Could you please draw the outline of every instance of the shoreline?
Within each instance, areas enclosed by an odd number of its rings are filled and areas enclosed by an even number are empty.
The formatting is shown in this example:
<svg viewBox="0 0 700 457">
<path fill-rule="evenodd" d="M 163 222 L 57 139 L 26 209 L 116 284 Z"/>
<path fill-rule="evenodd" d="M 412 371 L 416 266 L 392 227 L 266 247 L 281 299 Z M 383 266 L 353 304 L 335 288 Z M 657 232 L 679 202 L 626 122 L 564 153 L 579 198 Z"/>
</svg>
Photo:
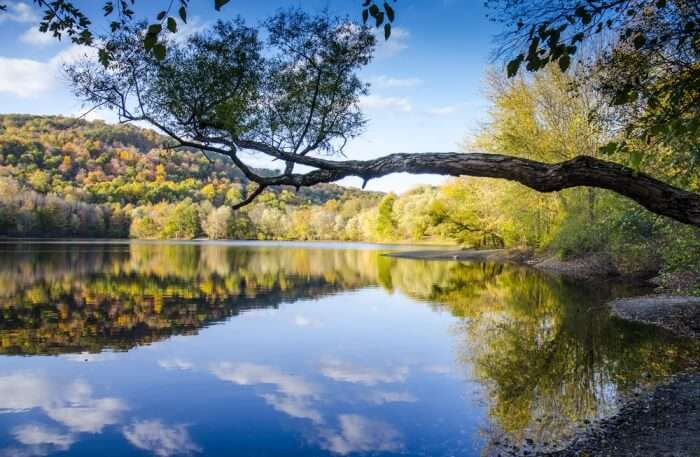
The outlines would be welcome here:
<svg viewBox="0 0 700 457">
<path fill-rule="evenodd" d="M 700 457 L 700 343 L 698 357 L 694 367 L 672 376 L 667 380 L 626 402 L 616 414 L 591 423 L 569 444 L 562 449 L 554 451 L 540 451 L 524 448 L 499 448 L 500 455 L 520 456 L 565 457 L 598 456 L 642 457 L 663 455 L 689 457 Z M 700 342 L 700 297 L 664 295 L 650 295 L 613 300 L 607 304 L 612 315 L 620 319 L 652 325 L 663 331 L 668 331 L 680 338 L 687 338 Z M 606 280 L 614 277 L 623 278 L 605 256 L 591 256 L 570 261 L 562 261 L 554 258 L 546 259 L 535 259 L 522 253 L 514 253 L 504 249 L 476 251 L 410 251 L 385 254 L 390 257 L 423 260 L 461 260 L 514 262 L 524 264 L 541 271 L 580 280 Z"/>
<path fill-rule="evenodd" d="M 570 457 L 588 455 L 635 457 L 666 455 L 692 457 L 700 455 L 700 352 L 695 367 L 672 376 L 668 380 L 624 405 L 618 413 L 592 424 L 568 446 L 561 450 L 537 455 L 556 457 Z M 608 303 L 611 313 L 618 318 L 634 322 L 638 322 L 664 329 L 681 338 L 687 338 L 700 342 L 700 297 L 658 295 L 618 299 Z"/>
</svg>

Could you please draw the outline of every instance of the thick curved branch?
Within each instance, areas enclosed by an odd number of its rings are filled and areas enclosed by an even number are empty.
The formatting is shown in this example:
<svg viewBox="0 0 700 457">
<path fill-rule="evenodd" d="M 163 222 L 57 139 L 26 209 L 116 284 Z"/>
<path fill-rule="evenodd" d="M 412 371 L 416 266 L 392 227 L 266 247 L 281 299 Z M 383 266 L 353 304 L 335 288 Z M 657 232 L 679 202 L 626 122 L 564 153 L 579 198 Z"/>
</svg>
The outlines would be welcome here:
<svg viewBox="0 0 700 457">
<path fill-rule="evenodd" d="M 265 190 L 266 186 L 260 183 L 257 188 L 246 198 L 240 202 L 232 206 L 232 210 L 236 210 L 248 205 L 251 203 Z"/>
<path fill-rule="evenodd" d="M 540 192 L 552 192 L 580 186 L 593 187 L 610 190 L 634 200 L 652 212 L 663 215 L 684 223 L 700 227 L 700 195 L 670 185 L 621 165 L 587 156 L 580 156 L 570 160 L 554 164 L 549 164 L 510 156 L 493 154 L 431 153 L 405 154 L 401 153 L 364 161 L 351 160 L 345 161 L 333 161 L 309 157 L 289 156 L 285 154 L 279 158 L 318 168 L 310 173 L 264 178 L 264 185 L 289 185 L 298 187 L 330 182 L 351 176 L 361 177 L 364 181 L 394 173 L 431 174 L 497 178 L 515 181 Z"/>
</svg>

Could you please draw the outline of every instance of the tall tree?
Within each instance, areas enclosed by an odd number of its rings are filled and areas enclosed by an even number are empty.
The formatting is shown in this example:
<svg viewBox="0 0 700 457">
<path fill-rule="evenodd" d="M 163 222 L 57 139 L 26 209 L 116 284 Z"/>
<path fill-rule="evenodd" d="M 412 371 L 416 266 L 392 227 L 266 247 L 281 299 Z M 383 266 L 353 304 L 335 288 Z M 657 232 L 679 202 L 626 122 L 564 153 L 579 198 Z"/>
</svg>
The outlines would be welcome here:
<svg viewBox="0 0 700 457">
<path fill-rule="evenodd" d="M 285 185 L 301 187 L 357 175 L 365 181 L 392 173 L 400 172 L 491 177 L 516 181 L 541 192 L 550 192 L 581 186 L 605 188 L 629 197 L 652 211 L 700 227 L 700 195 L 677 188 L 625 166 L 583 155 L 557 163 L 546 163 L 500 154 L 420 153 L 393 154 L 371 160 L 333 160 L 322 156 L 341 154 L 346 142 L 360 133 L 365 121 L 358 107 L 359 97 L 368 90 L 355 73 L 371 60 L 375 40 L 370 30 L 343 19 L 311 15 L 295 10 L 280 13 L 256 27 L 249 27 L 241 20 L 219 24 L 210 32 L 196 35 L 174 48 L 163 61 L 156 59 L 139 45 L 140 29 L 123 29 L 105 39 L 113 50 L 114 58 L 106 68 L 92 62 L 82 62 L 68 70 L 77 95 L 87 103 L 107 106 L 116 110 L 122 120 L 147 122 L 171 137 L 175 147 L 191 147 L 227 156 L 259 187 L 234 207 L 247 205 L 268 186 Z M 262 176 L 245 163 L 245 150 L 256 152 L 287 163 L 284 173 L 273 176 Z M 294 174 L 295 163 L 312 170 Z M 263 41 L 256 32 L 265 29 L 267 38 Z"/>
</svg>

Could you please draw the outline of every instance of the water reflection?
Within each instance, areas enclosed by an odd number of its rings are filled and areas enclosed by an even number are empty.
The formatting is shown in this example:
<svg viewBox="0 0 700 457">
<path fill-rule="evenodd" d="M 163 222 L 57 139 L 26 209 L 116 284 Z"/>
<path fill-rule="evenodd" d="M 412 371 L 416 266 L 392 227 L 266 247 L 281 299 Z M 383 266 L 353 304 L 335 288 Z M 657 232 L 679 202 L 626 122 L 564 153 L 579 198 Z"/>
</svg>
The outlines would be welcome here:
<svg viewBox="0 0 700 457">
<path fill-rule="evenodd" d="M 123 434 L 127 441 L 137 448 L 148 451 L 157 456 L 164 457 L 168 457 L 176 455 L 188 455 L 194 453 L 198 453 L 202 451 L 200 447 L 192 441 L 186 426 L 181 424 L 172 426 L 164 425 L 160 420 L 146 420 L 136 422 L 123 428 Z"/>
<path fill-rule="evenodd" d="M 12 420 L 5 441 L 12 442 L 0 455 L 44 455 L 75 450 L 88 437 L 122 441 L 125 455 L 136 450 L 160 456 L 206 453 L 219 441 L 250 450 L 264 438 L 236 421 L 238 407 L 242 418 L 250 414 L 271 446 L 267 455 L 291 455 L 290 447 L 299 447 L 299 455 L 371 453 L 422 455 L 476 455 L 490 452 L 495 442 L 534 440 L 545 443 L 566 439 L 583 420 L 611 413 L 623 396 L 697 362 L 698 345 L 649 328 L 611 319 L 601 306 L 609 297 L 633 292 L 620 286 L 574 284 L 510 265 L 395 260 L 373 250 L 319 249 L 137 243 L 121 245 L 0 245 L 0 355 L 60 355 L 57 363 L 96 367 L 95 383 L 134 369 L 138 379 L 122 379 L 122 385 L 108 387 L 124 395 L 99 394 L 86 380 L 59 381 L 57 377 L 26 370 L 0 371 L 0 414 L 0 420 L 32 414 L 32 420 Z M 124 351 L 151 344 L 152 354 L 136 352 L 169 378 L 143 368 L 144 362 L 125 358 Z M 33 370 L 48 359 L 3 357 Z M 225 331 L 192 337 L 213 324 L 225 322 Z M 151 394 L 138 397 L 139 381 L 151 384 Z M 173 398 L 159 390 L 166 379 Z M 167 406 L 159 418 L 152 417 L 153 409 Z M 211 399 L 199 405 L 194 392 Z M 233 420 L 241 433 L 232 433 L 228 421 Z M 219 412 L 209 419 L 207 407 Z M 280 430 L 282 417 L 291 422 Z"/>
<path fill-rule="evenodd" d="M 20 413 L 40 409 L 45 416 L 61 427 L 60 429 L 45 425 L 28 423 L 13 428 L 11 432 L 16 441 L 25 447 L 5 449 L 2 453 L 8 455 L 47 455 L 56 451 L 66 451 L 76 442 L 81 433 L 100 434 L 105 427 L 118 423 L 123 412 L 127 410 L 126 404 L 118 398 L 105 397 L 97 398 L 89 384 L 79 380 L 63 384 L 54 381 L 47 375 L 41 375 L 19 372 L 0 377 L 0 413 Z"/>
</svg>

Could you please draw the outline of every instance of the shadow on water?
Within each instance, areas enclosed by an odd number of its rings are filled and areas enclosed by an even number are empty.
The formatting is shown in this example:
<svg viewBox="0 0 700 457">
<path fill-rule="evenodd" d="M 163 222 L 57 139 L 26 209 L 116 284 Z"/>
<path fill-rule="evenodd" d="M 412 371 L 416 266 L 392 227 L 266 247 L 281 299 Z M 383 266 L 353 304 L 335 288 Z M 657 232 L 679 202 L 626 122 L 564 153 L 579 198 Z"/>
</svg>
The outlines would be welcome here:
<svg viewBox="0 0 700 457">
<path fill-rule="evenodd" d="M 399 293 L 455 318 L 453 327 L 459 362 L 485 390 L 489 421 L 481 431 L 487 436 L 485 454 L 504 441 L 519 443 L 532 439 L 539 443 L 552 443 L 570 438 L 579 423 L 609 414 L 618 406 L 621 398 L 697 362 L 698 344 L 676 338 L 656 329 L 611 318 L 603 305 L 609 298 L 633 294 L 637 290 L 624 285 L 572 283 L 515 265 L 404 260 L 380 256 L 380 251 L 353 249 L 274 248 L 197 244 L 131 244 L 117 245 L 24 244 L 0 246 L 0 353 L 4 355 L 49 355 L 110 350 L 123 351 L 178 335 L 194 335 L 201 329 L 253 309 L 276 308 L 281 304 L 371 287 Z"/>
</svg>

